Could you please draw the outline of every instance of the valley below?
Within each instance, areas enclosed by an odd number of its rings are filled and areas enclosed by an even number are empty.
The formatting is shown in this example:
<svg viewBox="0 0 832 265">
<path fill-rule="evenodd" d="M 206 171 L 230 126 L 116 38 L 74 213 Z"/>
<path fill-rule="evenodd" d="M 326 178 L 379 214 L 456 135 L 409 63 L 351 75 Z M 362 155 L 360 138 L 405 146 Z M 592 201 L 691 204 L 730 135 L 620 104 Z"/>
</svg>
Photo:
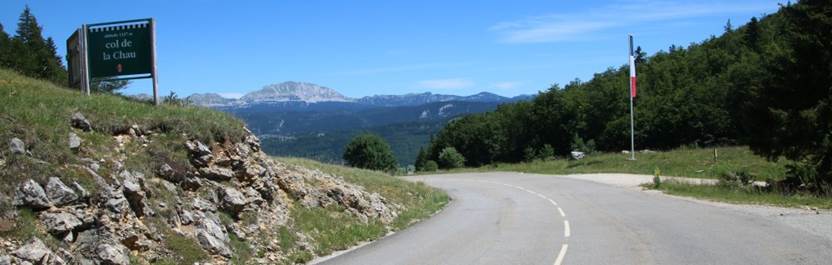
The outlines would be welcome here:
<svg viewBox="0 0 832 265">
<path fill-rule="evenodd" d="M 531 96 L 504 97 L 486 92 L 468 96 L 447 95 L 427 93 L 399 95 L 379 95 L 353 99 L 345 97 L 333 89 L 302 82 L 282 82 L 247 94 L 239 99 L 224 98 L 216 94 L 196 94 L 186 98 L 194 104 L 211 108 L 231 114 L 245 121 L 249 128 L 262 139 L 264 151 L 270 155 L 281 156 L 303 157 L 331 163 L 342 164 L 344 148 L 352 137 L 362 133 L 373 133 L 379 135 L 389 143 L 399 166 L 413 165 L 416 155 L 444 125 L 455 118 L 471 114 L 493 111 L 501 104 L 529 100 Z"/>
</svg>

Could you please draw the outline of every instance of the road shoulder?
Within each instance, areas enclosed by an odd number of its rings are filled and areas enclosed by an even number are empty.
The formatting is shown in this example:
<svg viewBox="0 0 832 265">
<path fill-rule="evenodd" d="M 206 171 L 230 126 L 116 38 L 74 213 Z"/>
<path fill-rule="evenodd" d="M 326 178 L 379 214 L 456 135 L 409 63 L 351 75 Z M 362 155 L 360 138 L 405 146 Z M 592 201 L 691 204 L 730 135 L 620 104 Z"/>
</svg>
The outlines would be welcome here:
<svg viewBox="0 0 832 265">
<path fill-rule="evenodd" d="M 648 175 L 609 173 L 600 174 L 545 175 L 540 176 L 566 178 L 587 181 L 629 189 L 651 194 L 651 195 L 667 197 L 671 199 L 683 200 L 736 211 L 745 213 L 776 221 L 783 224 L 832 241 L 832 210 L 822 210 L 803 208 L 792 208 L 762 205 L 736 204 L 671 195 L 655 190 L 647 190 L 638 185 L 652 182 L 653 176 Z M 702 184 L 712 184 L 716 180 L 708 179 L 700 179 L 677 177 L 662 177 Z"/>
</svg>

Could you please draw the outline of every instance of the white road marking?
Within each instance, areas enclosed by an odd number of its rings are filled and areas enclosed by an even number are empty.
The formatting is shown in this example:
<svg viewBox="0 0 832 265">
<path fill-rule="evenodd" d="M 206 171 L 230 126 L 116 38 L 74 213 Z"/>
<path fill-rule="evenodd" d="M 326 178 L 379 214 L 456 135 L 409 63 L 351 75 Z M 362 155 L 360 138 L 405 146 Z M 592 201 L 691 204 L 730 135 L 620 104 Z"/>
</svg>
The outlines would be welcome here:
<svg viewBox="0 0 832 265">
<path fill-rule="evenodd" d="M 564 236 L 567 240 L 571 235 L 571 231 L 570 226 L 568 220 L 565 220 L 565 214 L 561 207 L 553 200 L 540 193 L 524 188 L 524 187 L 507 184 L 494 181 L 490 181 L 474 180 L 476 181 L 502 185 L 505 186 L 521 190 L 539 197 L 550 202 L 554 207 L 556 207 L 559 213 L 564 219 Z M 563 244 L 553 265 L 561 265 L 566 254 L 568 248 L 568 244 Z"/>
<path fill-rule="evenodd" d="M 568 244 L 563 244 L 557 257 L 554 263 L 554 265 L 561 265 L 565 256 L 566 252 L 568 248 Z"/>
</svg>

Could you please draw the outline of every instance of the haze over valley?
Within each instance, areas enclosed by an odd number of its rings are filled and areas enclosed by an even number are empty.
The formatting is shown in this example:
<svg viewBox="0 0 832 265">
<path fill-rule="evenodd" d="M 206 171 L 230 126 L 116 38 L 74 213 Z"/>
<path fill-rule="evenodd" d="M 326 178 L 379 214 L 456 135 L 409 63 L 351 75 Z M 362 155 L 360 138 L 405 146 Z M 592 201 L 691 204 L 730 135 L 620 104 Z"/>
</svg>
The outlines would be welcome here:
<svg viewBox="0 0 832 265">
<path fill-rule="evenodd" d="M 185 98 L 194 104 L 230 113 L 246 121 L 250 129 L 262 139 L 265 152 L 273 155 L 305 157 L 332 163 L 342 163 L 343 148 L 355 135 L 365 132 L 376 133 L 389 142 L 400 166 L 413 165 L 415 157 L 421 147 L 428 143 L 430 136 L 436 133 L 450 120 L 464 115 L 494 110 L 500 104 L 529 100 L 533 97 L 529 95 L 506 97 L 487 92 L 466 96 L 436 94 L 428 92 L 399 95 L 378 95 L 355 98 L 346 97 L 334 89 L 306 82 L 288 81 L 265 86 L 261 89 L 247 93 L 238 98 L 227 98 L 215 93 L 194 94 Z"/>
</svg>

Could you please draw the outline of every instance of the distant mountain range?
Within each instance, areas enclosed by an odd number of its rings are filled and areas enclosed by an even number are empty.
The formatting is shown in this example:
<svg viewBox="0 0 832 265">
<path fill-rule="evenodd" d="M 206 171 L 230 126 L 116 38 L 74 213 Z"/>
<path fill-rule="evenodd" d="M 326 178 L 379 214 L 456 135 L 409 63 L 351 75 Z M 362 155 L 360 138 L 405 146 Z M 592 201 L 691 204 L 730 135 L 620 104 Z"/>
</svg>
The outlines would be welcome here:
<svg viewBox="0 0 832 265">
<path fill-rule="evenodd" d="M 265 103 L 288 102 L 304 102 L 309 103 L 332 102 L 346 102 L 376 106 L 392 107 L 399 106 L 414 106 L 437 102 L 461 101 L 466 102 L 486 102 L 501 103 L 512 102 L 530 99 L 533 96 L 523 95 L 510 98 L 487 92 L 481 92 L 477 94 L 466 96 L 435 94 L 428 92 L 416 94 L 414 93 L 402 95 L 375 95 L 355 99 L 346 97 L 334 89 L 305 82 L 288 81 L 281 83 L 268 85 L 259 90 L 248 93 L 238 99 L 227 98 L 215 93 L 198 93 L 185 98 L 194 104 L 209 107 L 219 107 L 238 106 Z"/>
<path fill-rule="evenodd" d="M 450 120 L 461 116 L 494 110 L 501 104 L 531 99 L 533 96 L 506 97 L 486 92 L 465 96 L 426 93 L 397 95 L 376 95 L 355 99 L 346 97 L 334 89 L 304 82 L 285 82 L 265 86 L 259 90 L 248 93 L 238 99 L 226 98 L 214 93 L 194 94 L 186 98 L 194 104 L 209 107 L 229 113 L 245 121 L 250 129 L 262 139 L 264 151 L 272 155 L 305 157 L 333 163 L 340 163 L 344 147 L 354 135 L 364 132 L 371 132 L 379 135 L 389 143 L 400 165 L 412 164 L 419 149 Z"/>
</svg>

